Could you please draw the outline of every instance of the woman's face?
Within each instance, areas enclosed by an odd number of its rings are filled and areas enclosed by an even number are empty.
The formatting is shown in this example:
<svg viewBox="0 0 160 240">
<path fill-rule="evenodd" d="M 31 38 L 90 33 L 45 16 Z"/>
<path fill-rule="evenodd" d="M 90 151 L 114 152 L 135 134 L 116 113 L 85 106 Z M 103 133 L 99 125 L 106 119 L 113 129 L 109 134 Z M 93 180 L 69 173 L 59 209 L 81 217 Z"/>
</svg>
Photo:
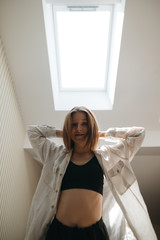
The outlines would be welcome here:
<svg viewBox="0 0 160 240">
<path fill-rule="evenodd" d="M 72 139 L 74 143 L 83 143 L 83 142 L 85 143 L 87 139 L 88 129 L 88 121 L 85 113 L 83 112 L 77 112 L 73 113 L 71 121 L 72 126 L 71 129 L 71 139 Z"/>
</svg>

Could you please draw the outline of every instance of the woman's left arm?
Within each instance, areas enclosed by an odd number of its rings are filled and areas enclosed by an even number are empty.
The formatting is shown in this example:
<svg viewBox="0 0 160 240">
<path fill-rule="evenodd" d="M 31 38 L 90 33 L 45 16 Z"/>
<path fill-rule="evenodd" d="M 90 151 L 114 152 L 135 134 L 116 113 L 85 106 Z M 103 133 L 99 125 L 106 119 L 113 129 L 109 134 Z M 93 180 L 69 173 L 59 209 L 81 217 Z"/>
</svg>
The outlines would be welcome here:
<svg viewBox="0 0 160 240">
<path fill-rule="evenodd" d="M 116 127 L 114 128 L 110 128 L 106 131 L 99 131 L 99 137 L 103 138 L 110 137 L 121 138 L 126 139 L 128 137 L 136 137 L 142 135 L 140 136 L 144 135 L 145 131 L 146 130 L 142 127 L 124 127 L 120 128 Z"/>
<path fill-rule="evenodd" d="M 114 137 L 116 141 L 114 142 L 117 142 L 116 138 L 117 139 L 119 139 L 118 143 L 113 146 L 112 145 L 113 149 L 118 150 L 118 151 L 120 155 L 123 151 L 123 154 L 126 154 L 126 158 L 127 156 L 128 160 L 132 160 L 132 159 L 136 153 L 139 149 L 144 139 L 145 133 L 145 129 L 142 127 L 127 127 L 123 128 L 110 128 L 106 131 L 100 131 L 99 133 L 99 137 L 102 138 L 112 138 L 112 141 L 114 141 Z"/>
</svg>

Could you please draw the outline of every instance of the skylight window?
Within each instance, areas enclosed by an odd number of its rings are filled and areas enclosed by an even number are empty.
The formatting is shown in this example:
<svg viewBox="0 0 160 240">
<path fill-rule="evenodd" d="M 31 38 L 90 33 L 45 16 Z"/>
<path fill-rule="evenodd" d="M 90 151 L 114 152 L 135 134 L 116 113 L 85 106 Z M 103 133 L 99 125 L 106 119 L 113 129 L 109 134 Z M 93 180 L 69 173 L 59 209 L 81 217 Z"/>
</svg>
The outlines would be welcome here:
<svg viewBox="0 0 160 240">
<path fill-rule="evenodd" d="M 57 23 L 56 25 L 57 35 L 57 55 L 58 53 L 59 78 L 60 90 L 104 90 L 106 87 L 107 69 L 107 65 L 109 53 L 110 29 L 111 21 L 112 7 L 97 7 L 93 8 L 83 7 L 67 7 L 62 9 L 62 7 L 55 7 L 54 10 Z"/>
<path fill-rule="evenodd" d="M 110 110 L 113 108 L 116 85 L 120 48 L 124 14 L 125 0 L 42 0 L 43 6 L 45 26 L 48 51 L 52 88 L 55 110 L 70 110 L 73 106 L 83 105 L 93 110 Z"/>
</svg>

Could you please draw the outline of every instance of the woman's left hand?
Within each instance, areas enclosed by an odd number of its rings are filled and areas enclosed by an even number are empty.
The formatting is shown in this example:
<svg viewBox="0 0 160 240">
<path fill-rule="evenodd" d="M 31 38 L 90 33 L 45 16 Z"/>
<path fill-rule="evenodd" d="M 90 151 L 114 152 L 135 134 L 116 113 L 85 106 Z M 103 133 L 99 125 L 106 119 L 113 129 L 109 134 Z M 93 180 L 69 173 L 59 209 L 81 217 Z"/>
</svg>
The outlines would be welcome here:
<svg viewBox="0 0 160 240">
<path fill-rule="evenodd" d="M 106 136 L 106 132 L 104 131 L 100 131 L 98 132 L 99 134 L 99 138 L 105 138 Z"/>
</svg>

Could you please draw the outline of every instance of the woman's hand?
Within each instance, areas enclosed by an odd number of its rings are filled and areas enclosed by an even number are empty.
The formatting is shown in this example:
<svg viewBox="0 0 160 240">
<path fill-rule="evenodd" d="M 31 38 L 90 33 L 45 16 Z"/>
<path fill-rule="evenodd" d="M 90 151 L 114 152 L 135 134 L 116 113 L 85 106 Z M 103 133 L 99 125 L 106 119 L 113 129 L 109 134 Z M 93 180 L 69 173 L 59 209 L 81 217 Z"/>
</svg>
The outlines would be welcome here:
<svg viewBox="0 0 160 240">
<path fill-rule="evenodd" d="M 63 131 L 61 130 L 56 130 L 56 136 L 59 138 L 63 138 Z"/>
<path fill-rule="evenodd" d="M 100 131 L 98 132 L 99 134 L 99 138 L 106 138 L 106 131 Z"/>
</svg>

